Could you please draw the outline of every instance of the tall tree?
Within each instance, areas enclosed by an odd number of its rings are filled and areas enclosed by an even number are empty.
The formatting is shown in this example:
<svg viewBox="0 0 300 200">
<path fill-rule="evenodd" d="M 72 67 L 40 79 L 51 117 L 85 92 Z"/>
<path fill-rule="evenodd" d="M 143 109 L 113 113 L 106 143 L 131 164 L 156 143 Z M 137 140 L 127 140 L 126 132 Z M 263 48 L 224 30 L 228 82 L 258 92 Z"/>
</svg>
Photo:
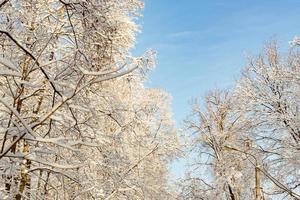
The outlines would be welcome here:
<svg viewBox="0 0 300 200">
<path fill-rule="evenodd" d="M 240 113 L 234 111 L 234 102 L 231 94 L 227 91 L 212 91 L 205 98 L 205 102 L 204 109 L 200 108 L 199 103 L 194 103 L 191 116 L 185 122 L 187 130 L 192 133 L 191 149 L 196 161 L 191 164 L 192 168 L 187 177 L 183 182 L 183 199 L 198 199 L 194 196 L 195 190 L 197 195 L 204 199 L 214 199 L 212 198 L 237 200 L 238 199 L 251 199 L 252 195 L 251 188 L 253 187 L 251 169 L 246 159 L 235 153 L 229 152 L 224 145 L 237 145 L 242 149 L 248 140 L 240 133 L 250 128 L 250 124 L 245 123 L 244 116 Z M 243 179 L 248 179 L 250 182 L 244 182 Z"/>
<path fill-rule="evenodd" d="M 214 198 L 223 199 L 284 199 L 300 199 L 299 180 L 300 153 L 299 140 L 299 87 L 299 53 L 297 47 L 292 47 L 286 55 L 280 55 L 276 43 L 268 44 L 263 53 L 255 58 L 249 60 L 249 64 L 244 70 L 241 78 L 230 95 L 226 92 L 214 92 L 206 96 L 204 110 L 197 106 L 193 108 L 192 117 L 187 120 L 187 128 L 193 131 L 193 137 L 192 149 L 198 149 L 194 156 L 201 161 L 191 163 L 199 170 L 189 171 L 189 176 L 182 183 L 182 191 L 184 195 L 191 194 L 187 199 L 210 199 Z M 210 176 L 199 176 L 199 171 L 206 169 L 210 172 Z"/>
<path fill-rule="evenodd" d="M 144 88 L 143 84 L 148 72 L 153 66 L 154 53 L 150 51 L 140 57 L 133 57 L 130 53 L 138 27 L 135 21 L 144 5 L 138 0 L 31 0 L 3 0 L 0 5 L 0 49 L 1 53 L 0 62 L 0 128 L 1 151 L 0 156 L 0 172 L 1 176 L 0 199 L 139 199 L 143 198 L 156 199 L 160 196 L 168 196 L 167 180 L 167 165 L 170 159 L 176 155 L 177 141 L 168 103 L 168 95 L 163 91 Z"/>
<path fill-rule="evenodd" d="M 291 48 L 286 56 L 280 55 L 276 43 L 270 43 L 265 49 L 263 53 L 256 58 L 250 60 L 249 65 L 245 70 L 241 79 L 237 85 L 236 96 L 238 103 L 238 109 L 242 112 L 246 113 L 248 117 L 248 121 L 255 121 L 257 125 L 249 135 L 256 144 L 255 149 L 263 156 L 262 163 L 263 169 L 269 172 L 266 175 L 271 183 L 265 185 L 266 194 L 283 194 L 298 198 L 300 197 L 292 192 L 294 190 L 299 192 L 299 168 L 300 164 L 299 153 L 299 144 L 300 134 L 299 123 L 300 121 L 298 109 L 300 100 L 299 95 L 299 82 L 297 77 L 299 76 L 299 54 L 297 48 Z"/>
</svg>

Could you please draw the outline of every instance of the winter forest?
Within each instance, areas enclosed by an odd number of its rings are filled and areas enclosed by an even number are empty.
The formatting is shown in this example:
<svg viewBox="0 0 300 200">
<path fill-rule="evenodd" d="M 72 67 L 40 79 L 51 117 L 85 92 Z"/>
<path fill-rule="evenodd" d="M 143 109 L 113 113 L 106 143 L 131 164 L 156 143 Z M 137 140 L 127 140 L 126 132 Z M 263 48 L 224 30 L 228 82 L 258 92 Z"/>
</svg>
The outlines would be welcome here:
<svg viewBox="0 0 300 200">
<path fill-rule="evenodd" d="M 289 48 L 283 52 L 275 39 L 262 45 L 263 50 L 248 58 L 232 88 L 211 88 L 204 97 L 190 96 L 189 113 L 182 122 L 176 122 L 172 109 L 172 95 L 163 88 L 149 87 L 148 82 L 158 60 L 155 49 L 144 49 L 144 53 L 137 56 L 132 53 L 138 36 L 143 29 L 143 7 L 148 4 L 139 0 L 0 0 L 0 200 L 157 200 L 300 200 L 300 37 L 291 38 Z M 175 160 L 187 160 L 183 177 L 173 179 L 174 173 L 170 169 Z"/>
</svg>

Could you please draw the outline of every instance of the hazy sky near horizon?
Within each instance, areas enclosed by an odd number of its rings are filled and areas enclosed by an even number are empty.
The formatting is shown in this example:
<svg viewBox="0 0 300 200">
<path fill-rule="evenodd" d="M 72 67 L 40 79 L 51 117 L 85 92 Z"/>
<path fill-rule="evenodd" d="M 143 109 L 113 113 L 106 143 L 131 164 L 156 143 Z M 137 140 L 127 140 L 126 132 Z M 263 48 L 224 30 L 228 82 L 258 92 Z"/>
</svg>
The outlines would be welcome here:
<svg viewBox="0 0 300 200">
<path fill-rule="evenodd" d="M 136 48 L 133 54 L 140 54 L 150 48 L 157 51 L 157 67 L 151 74 L 148 86 L 163 88 L 173 96 L 172 103 L 173 115 L 179 128 L 181 127 L 182 121 L 190 111 L 189 100 L 193 97 L 203 97 L 210 89 L 221 88 L 229 88 L 234 85 L 234 81 L 238 79 L 242 67 L 245 66 L 248 55 L 255 55 L 259 53 L 267 42 L 276 39 L 279 45 L 284 49 L 288 47 L 290 41 L 295 36 L 300 34 L 300 0 L 183 0 L 145 0 L 145 7 L 141 21 L 142 31 L 138 36 Z M 181 164 L 176 164 L 173 170 L 178 173 L 182 173 Z"/>
</svg>

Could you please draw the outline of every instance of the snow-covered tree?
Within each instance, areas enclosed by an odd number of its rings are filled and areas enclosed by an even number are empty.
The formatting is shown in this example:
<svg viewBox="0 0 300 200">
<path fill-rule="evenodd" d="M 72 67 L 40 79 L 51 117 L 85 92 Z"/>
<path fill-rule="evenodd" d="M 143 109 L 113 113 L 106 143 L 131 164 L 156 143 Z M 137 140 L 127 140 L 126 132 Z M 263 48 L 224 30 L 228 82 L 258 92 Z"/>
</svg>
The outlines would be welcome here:
<svg viewBox="0 0 300 200">
<path fill-rule="evenodd" d="M 247 145 L 247 140 L 241 133 L 251 128 L 249 124 L 245 123 L 243 114 L 234 111 L 234 107 L 235 103 L 231 94 L 227 91 L 212 91 L 205 98 L 205 104 L 203 109 L 198 105 L 201 103 L 194 103 L 191 116 L 185 122 L 187 131 L 191 132 L 191 148 L 193 160 L 190 170 L 182 184 L 183 188 L 182 193 L 184 199 L 229 199 L 233 200 L 242 199 L 252 199 L 253 194 L 254 182 L 252 175 L 254 168 L 249 167 L 247 159 L 240 155 L 229 151 L 224 147 L 229 146 L 235 146 L 239 148 L 244 148 L 244 145 Z M 248 182 L 243 181 L 247 178 Z"/>
<path fill-rule="evenodd" d="M 194 149 L 192 167 L 188 172 L 186 177 L 181 183 L 181 191 L 184 199 L 229 199 L 233 200 L 240 199 L 300 199 L 300 170 L 300 154 L 299 137 L 300 129 L 299 106 L 300 100 L 299 91 L 299 70 L 300 58 L 297 44 L 289 50 L 287 55 L 280 54 L 275 42 L 267 46 L 262 54 L 250 60 L 235 88 L 231 93 L 218 91 L 210 93 L 205 99 L 204 110 L 197 104 L 193 107 L 192 116 L 186 122 L 188 130 L 192 132 L 192 139 L 191 148 Z"/>
<path fill-rule="evenodd" d="M 263 53 L 256 58 L 250 60 L 249 65 L 244 71 L 243 76 L 237 85 L 235 97 L 239 103 L 237 109 L 246 114 L 249 122 L 255 122 L 256 125 L 249 135 L 255 143 L 255 150 L 262 156 L 261 164 L 267 178 L 264 187 L 266 194 L 279 195 L 283 194 L 291 197 L 291 199 L 296 198 L 300 198 L 299 193 L 300 175 L 299 166 L 300 168 L 300 153 L 299 149 L 300 133 L 299 125 L 300 121 L 298 109 L 300 101 L 299 91 L 300 87 L 298 78 L 299 76 L 299 54 L 297 48 L 294 47 L 290 49 L 287 55 L 281 55 L 277 47 L 276 43 L 272 43 L 265 48 Z M 298 194 L 294 194 L 293 191 Z"/>
<path fill-rule="evenodd" d="M 153 67 L 154 55 L 151 51 L 140 57 L 133 57 L 129 51 L 134 45 L 135 36 L 139 28 L 135 20 L 140 14 L 143 4 L 137 0 L 30 0 L 5 0 L 0 3 L 0 136 L 1 143 L 0 164 L 0 199 L 159 199 L 170 195 L 167 186 L 167 163 L 176 155 L 178 144 L 170 111 L 168 94 L 160 90 L 144 88 L 144 83 L 148 71 Z"/>
</svg>

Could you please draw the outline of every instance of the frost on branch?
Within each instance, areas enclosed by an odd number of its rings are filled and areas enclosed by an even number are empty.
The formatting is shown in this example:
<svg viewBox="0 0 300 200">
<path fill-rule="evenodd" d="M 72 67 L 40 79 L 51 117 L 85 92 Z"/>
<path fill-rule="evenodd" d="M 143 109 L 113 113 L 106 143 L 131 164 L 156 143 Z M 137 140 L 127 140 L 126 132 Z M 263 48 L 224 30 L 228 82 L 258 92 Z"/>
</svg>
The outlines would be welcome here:
<svg viewBox="0 0 300 200">
<path fill-rule="evenodd" d="M 296 36 L 295 36 L 292 41 L 289 42 L 291 46 L 300 46 L 300 37 Z"/>
</svg>

